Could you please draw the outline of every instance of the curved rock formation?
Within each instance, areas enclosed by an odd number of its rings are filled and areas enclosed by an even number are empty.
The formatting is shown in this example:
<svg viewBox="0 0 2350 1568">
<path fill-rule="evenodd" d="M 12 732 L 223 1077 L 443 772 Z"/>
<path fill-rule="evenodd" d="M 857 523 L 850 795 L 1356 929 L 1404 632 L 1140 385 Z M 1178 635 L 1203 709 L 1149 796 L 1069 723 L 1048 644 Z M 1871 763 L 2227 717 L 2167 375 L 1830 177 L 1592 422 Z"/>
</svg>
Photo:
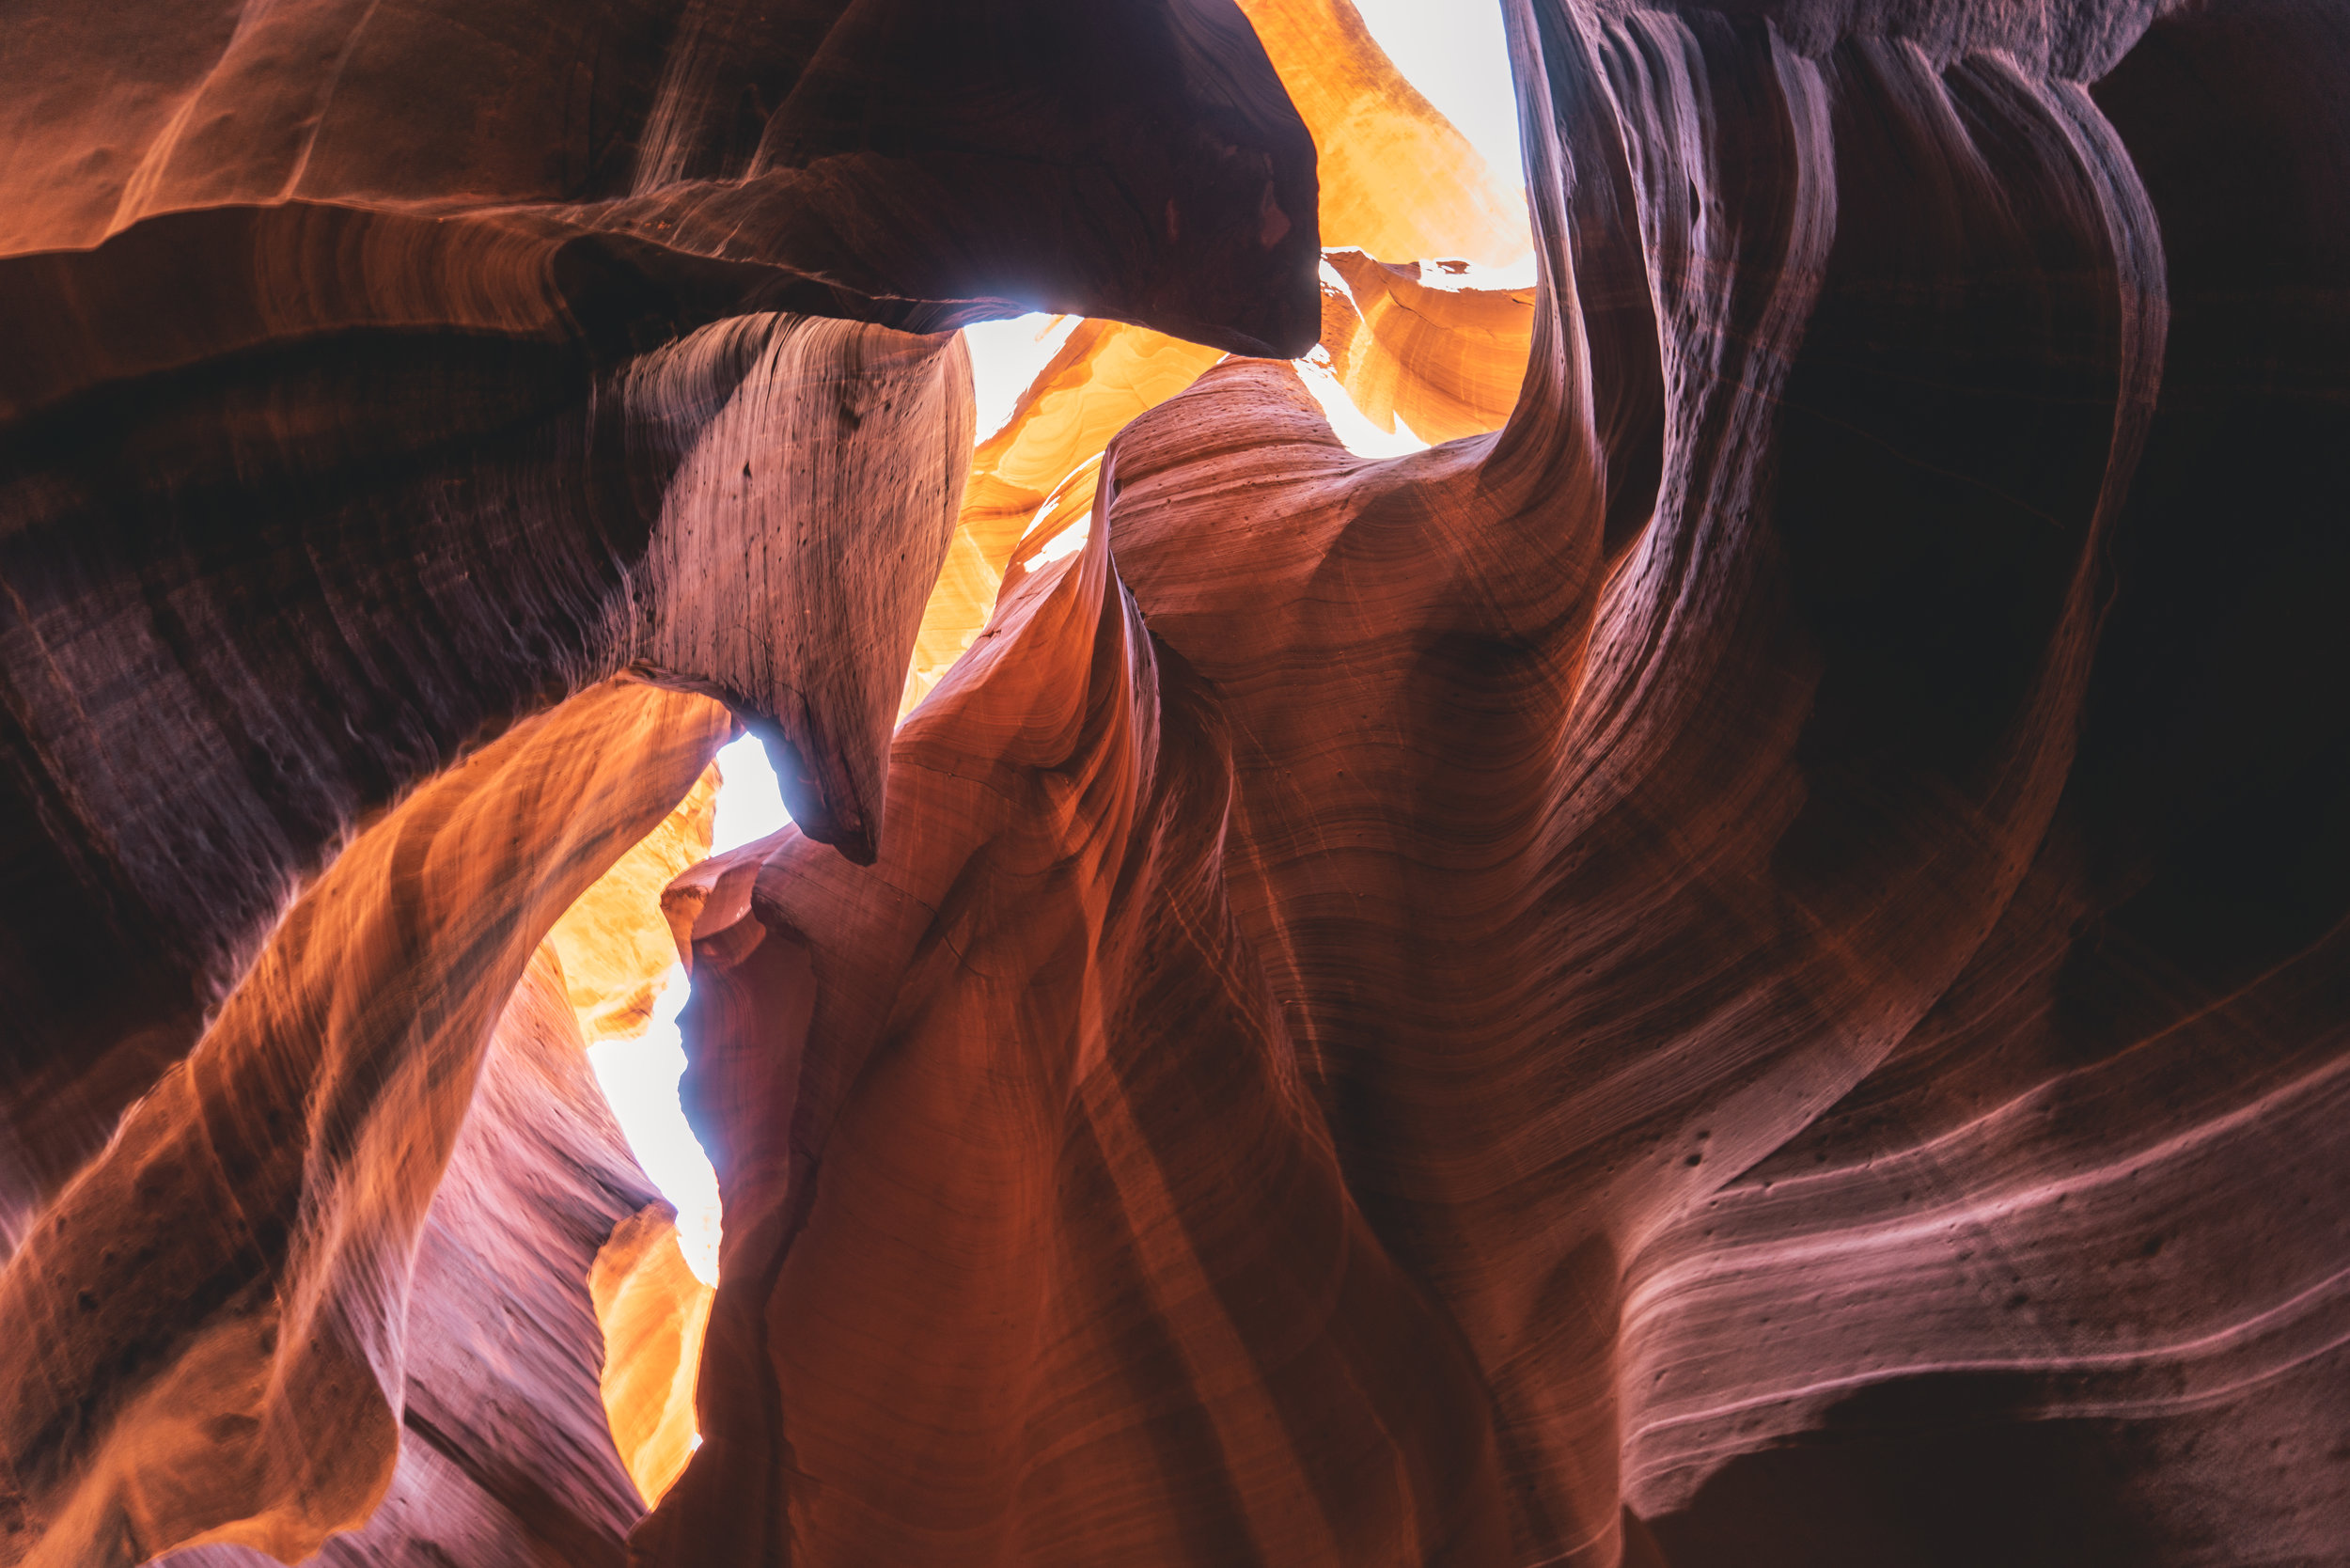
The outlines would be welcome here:
<svg viewBox="0 0 2350 1568">
<path fill-rule="evenodd" d="M 1023 394 L 1010 421 L 977 447 L 948 556 L 924 612 L 905 698 L 908 709 L 927 694 L 984 630 L 1008 570 L 1025 541 L 1041 540 L 1090 510 L 1094 498 L 1092 473 L 1111 437 L 1134 416 L 1184 389 L 1222 355 L 1219 350 L 1104 320 L 1078 324 Z"/>
<path fill-rule="evenodd" d="M 627 663 L 727 699 L 801 763 L 786 781 L 805 824 L 861 854 L 879 826 L 880 759 L 928 578 L 948 541 L 969 440 L 968 378 L 955 339 L 765 314 L 717 324 L 638 358 L 601 396 L 614 428 L 604 434 L 482 362 L 473 382 L 391 347 L 382 359 L 347 347 L 306 406 L 298 372 L 266 364 L 243 386 L 207 377 L 126 429 L 83 418 L 21 427 L 11 476 L 11 776 L 29 806 L 8 816 L 14 842 L 6 984 L 20 1023 L 5 1064 L 10 1121 L 6 1198 L 23 1206 L 71 1171 L 250 964 L 289 894 L 350 828 L 501 726 Z M 377 411 L 330 394 L 341 376 L 364 377 Z"/>
<path fill-rule="evenodd" d="M 1359 411 L 1388 431 L 1400 416 L 1414 433 L 1434 444 L 1500 430 L 1516 405 L 1530 350 L 1537 302 L 1535 288 L 1480 287 L 1470 268 L 1461 261 L 1384 263 L 1359 251 L 1336 251 L 1326 259 L 1324 347 L 1335 375 Z M 1327 274 L 1336 274 L 1344 290 L 1329 287 Z"/>
<path fill-rule="evenodd" d="M 515 729 L 410 797 L 362 836 L 300 902 L 196 1050 L 133 1108 L 104 1152 L 48 1208 L 0 1275 L 0 1318 L 12 1327 L 0 1356 L 0 1448 L 10 1487 L 0 1498 L 9 1561 L 130 1564 L 203 1538 L 245 1542 L 291 1561 L 368 1517 L 394 1474 L 414 1333 L 409 1283 L 419 1231 L 466 1117 L 493 1026 L 554 919 L 685 792 L 728 729 L 724 710 L 704 698 L 611 682 Z M 550 996 L 575 1059 L 577 1035 L 557 979 Z M 643 1206 L 641 1187 L 588 1239 L 590 1255 L 618 1218 Z M 569 1064 L 572 1097 L 590 1099 L 581 1060 Z M 634 1184 L 634 1168 L 615 1150 L 603 1157 Z M 477 1398 L 453 1372 L 452 1398 Z"/>
<path fill-rule="evenodd" d="M 663 319 L 786 309 L 929 331 L 1018 302 L 1181 327 L 1238 351 L 1289 347 L 1309 325 L 1294 285 L 1315 247 L 1313 151 L 1245 20 L 1226 0 L 1157 0 L 1108 8 L 1062 0 L 1006 0 L 943 10 L 906 0 L 675 0 L 551 8 L 528 0 L 410 0 L 395 7 L 180 5 L 162 12 L 55 11 L 18 21 L 6 75 L 11 204 L 0 242 L 23 356 L 11 367 L 14 401 L 191 361 L 190 350 L 385 323 L 624 332 Z M 168 257 L 194 290 L 165 300 L 142 288 Z M 143 341 L 126 329 L 176 319 L 181 330 Z M 103 317 L 39 310 L 59 293 Z"/>
<path fill-rule="evenodd" d="M 1100 458 L 1113 436 L 1136 416 L 1183 390 L 1223 357 L 1216 350 L 1122 323 L 1091 320 L 1077 324 L 1021 397 L 1005 427 L 978 446 L 946 565 L 924 610 L 903 706 L 909 710 L 931 691 L 984 629 L 999 590 L 1048 544 L 1094 512 Z M 1434 262 L 1424 282 L 1420 263 L 1383 264 L 1356 251 L 1330 252 L 1323 268 L 1323 325 L 1317 358 L 1371 422 L 1392 432 L 1400 416 L 1412 432 L 1438 441 L 1498 430 L 1514 406 L 1530 351 L 1535 290 L 1489 287 L 1485 276 L 1460 260 Z"/>
<path fill-rule="evenodd" d="M 16 169 L 63 249 L 1 262 L 33 327 L 5 472 L 10 888 L 5 981 L 27 1023 L 2 1080 L 19 1244 L 0 1278 L 0 1561 L 128 1563 L 177 1544 L 357 1562 L 1483 1564 L 2350 1564 L 2350 1203 L 2344 1203 L 2350 719 L 2339 453 L 2350 450 L 2350 25 L 2311 1 L 1507 1 L 1540 284 L 1465 293 L 1410 254 L 1332 254 L 1315 320 L 1305 153 L 1266 55 L 1324 141 L 1323 212 L 1457 240 L 1481 208 L 1374 190 L 1381 145 L 1462 167 L 1342 9 L 1316 0 L 1213 4 L 783 7 L 547 17 L 514 0 L 482 12 L 410 142 L 368 143 L 337 121 L 446 38 L 429 6 L 244 14 L 208 64 L 94 54 L 102 22 L 56 22 L 55 73 L 109 85 L 84 102 L 24 68 Z M 708 1308 L 584 1084 L 549 927 L 686 792 L 732 723 L 710 693 L 778 745 L 799 827 L 683 871 L 661 903 L 693 974 L 684 1093 L 725 1195 L 723 1276 Z M 948 323 L 1019 304 L 1094 311 L 977 456 Z M 661 953 L 639 874 L 616 943 L 578 914 L 583 1000 L 624 1016 Z M 1350 452 L 1311 388 L 1329 386 L 1444 445 L 1385 462 Z M 190 259 L 177 315 L 122 284 L 172 244 Z"/>
<path fill-rule="evenodd" d="M 2090 89 L 2159 227 L 2169 328 L 2142 456 L 2107 547 L 2110 582 L 2064 794 L 2013 900 L 1922 1023 L 1828 1115 L 1651 1243 L 1629 1279 L 1629 1384 L 1651 1389 L 1626 1450 L 1633 1488 L 1678 1564 L 2341 1562 L 2350 1519 L 2350 1367 L 2341 1168 L 2343 935 L 2350 873 L 2338 826 L 2350 786 L 2342 705 L 2350 646 L 2306 595 L 2342 579 L 2337 480 L 2345 429 L 2340 387 L 2350 339 L 2350 205 L 2339 176 L 2350 123 L 2333 86 L 2350 67 L 2350 28 L 2320 8 L 2248 3 L 2159 19 Z"/>
<path fill-rule="evenodd" d="M 360 822 L 519 718 L 625 666 L 723 698 L 783 752 L 798 820 L 855 855 L 879 833 L 881 754 L 970 447 L 961 346 L 936 329 L 1037 303 L 1126 316 L 1253 352 L 1303 350 L 1316 331 L 1312 149 L 1245 22 L 1224 0 L 1103 8 L 1041 0 L 955 12 L 877 0 L 780 8 L 723 1 L 573 9 L 420 3 L 70 11 L 15 19 L 0 76 L 8 216 L 0 243 L 0 508 L 5 508 L 6 864 L 10 927 L 0 980 L 19 1030 L 0 1072 L 13 1122 L 0 1150 L 0 1219 L 10 1235 L 198 1032 L 298 887 Z"/>
<path fill-rule="evenodd" d="M 2340 1561 L 2343 1207 L 2321 1175 L 2338 1163 L 2342 876 L 2327 833 L 2350 791 L 2334 719 L 2279 705 L 2222 718 L 2262 641 L 2329 692 L 2350 660 L 2299 616 L 2265 633 L 2200 623 L 2221 442 L 2190 427 L 2242 416 L 2245 366 L 2278 363 L 2264 483 L 2287 518 L 2224 574 L 2223 603 L 2267 603 L 2285 562 L 2332 582 L 2321 453 L 2338 446 L 2341 292 L 2326 156 L 2267 160 L 2266 250 L 2220 244 L 2174 277 L 2165 238 L 2212 199 L 2215 162 L 2168 113 L 2343 138 L 2317 106 L 2341 30 L 2290 6 L 2150 23 L 2142 8 L 2048 8 L 2002 20 L 1930 11 L 1579 11 L 1515 7 L 1545 279 L 1525 393 L 1501 434 L 1378 465 L 1347 457 L 1287 369 L 1230 363 L 1128 427 L 1101 467 L 1109 549 L 1042 573 L 900 734 L 894 764 L 924 825 L 859 874 L 786 840 L 699 873 L 691 1083 L 728 1204 L 728 1248 L 704 1369 L 705 1447 L 635 1544 L 642 1560 L 892 1560 L 2168 1562 Z M 2292 39 L 2298 73 L 2228 67 Z"/>
<path fill-rule="evenodd" d="M 901 1562 L 1226 1560 L 1253 1542 L 1278 1562 L 1417 1561 L 1501 1538 L 1495 1464 L 1472 1375 L 1451 1332 L 1364 1227 L 1297 1076 L 1279 1011 L 1238 940 L 1218 868 L 1231 763 L 1205 688 L 1154 648 L 1095 533 L 1082 555 L 1013 600 L 984 644 L 901 729 L 894 759 L 916 827 L 870 872 L 835 871 L 794 835 L 760 867 L 751 850 L 698 869 L 691 1028 L 701 1043 L 684 1093 L 720 1163 L 729 1219 L 701 1381 L 703 1448 L 636 1542 L 649 1560 L 717 1564 L 875 1556 Z"/>
<path fill-rule="evenodd" d="M 566 1005 L 566 979 L 543 944 L 493 1035 L 462 1133 L 419 1237 L 409 1293 L 400 1456 L 383 1498 L 361 1529 L 330 1538 L 312 1560 L 335 1568 L 391 1568 L 418 1562 L 600 1564 L 622 1561 L 621 1539 L 640 1511 L 606 1431 L 606 1406 L 598 1400 L 600 1338 L 580 1283 L 614 1248 L 666 1227 L 649 1194 L 588 1073 Z M 277 1559 L 245 1546 L 208 1544 L 170 1555 L 170 1568 L 264 1568 Z"/>
<path fill-rule="evenodd" d="M 1321 345 L 1340 383 L 1375 425 L 1391 431 L 1400 408 L 1411 429 L 1435 441 L 1499 429 L 1513 405 L 1526 365 L 1533 290 L 1493 288 L 1482 274 L 1464 287 L 1462 259 L 1508 267 L 1531 259 L 1521 198 L 1498 186 L 1475 151 L 1398 71 L 1347 5 L 1319 0 L 1248 0 L 1246 11 L 1317 144 L 1323 240 L 1364 252 L 1340 252 L 1324 265 Z M 1094 466 L 1111 436 L 1135 416 L 1183 390 L 1221 356 L 1211 345 L 1098 318 L 1080 322 L 1020 400 L 1010 421 L 979 446 L 950 554 L 926 609 L 903 705 L 922 699 L 982 631 L 1008 573 L 1092 510 Z M 1438 288 L 1420 287 L 1418 257 L 1435 260 Z"/>
</svg>

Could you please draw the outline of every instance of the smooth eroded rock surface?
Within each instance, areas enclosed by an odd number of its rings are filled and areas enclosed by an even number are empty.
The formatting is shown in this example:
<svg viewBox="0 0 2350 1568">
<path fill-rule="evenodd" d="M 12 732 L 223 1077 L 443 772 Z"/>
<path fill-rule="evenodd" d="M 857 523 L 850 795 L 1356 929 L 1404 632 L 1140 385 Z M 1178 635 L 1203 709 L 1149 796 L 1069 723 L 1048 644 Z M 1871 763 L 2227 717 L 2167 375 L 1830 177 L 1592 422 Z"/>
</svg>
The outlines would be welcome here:
<svg viewBox="0 0 2350 1568">
<path fill-rule="evenodd" d="M 540 7 L 386 4 L 45 13 L 8 24 L 1 311 L 24 349 L 0 374 L 1 956 L 0 1561 L 407 1564 L 1353 1564 L 2204 1568 L 2350 1563 L 2350 665 L 2342 497 L 2350 487 L 2350 24 L 2311 1 L 1505 0 L 1538 277 L 1512 287 L 1511 204 L 1337 0 Z M 588 1083 L 578 1027 L 627 1030 L 671 956 L 691 958 L 683 1102 L 718 1170 L 726 1230 L 715 1294 L 695 1278 Z M 739 721 L 768 742 L 798 825 L 709 861 L 694 782 Z M 982 444 L 956 322 L 1036 306 L 1086 316 Z M 1339 437 L 1380 430 L 1438 445 L 1371 460 Z"/>
<path fill-rule="evenodd" d="M 2312 8 L 2042 8 L 2002 19 L 1888 8 L 1756 13 L 1513 6 L 1544 270 L 1524 392 L 1500 433 L 1376 464 L 1348 455 L 1289 368 L 1229 362 L 1128 426 L 1101 463 L 1089 550 L 1032 576 L 899 735 L 893 765 L 925 826 L 856 873 L 786 838 L 697 873 L 690 1091 L 728 1201 L 728 1255 L 705 1358 L 705 1447 L 634 1544 L 644 1562 L 829 1560 L 1564 1562 L 2341 1561 L 2344 1216 L 2339 1194 L 2343 806 L 2339 640 L 2285 584 L 2340 581 L 2330 532 L 2342 316 L 2339 112 L 2318 84 L 2344 39 Z M 2243 146 L 2263 204 L 2227 185 L 2211 147 Z M 2222 240 L 2211 206 L 2243 208 L 2260 244 Z M 2248 503 L 2229 446 L 2260 455 Z"/>
</svg>

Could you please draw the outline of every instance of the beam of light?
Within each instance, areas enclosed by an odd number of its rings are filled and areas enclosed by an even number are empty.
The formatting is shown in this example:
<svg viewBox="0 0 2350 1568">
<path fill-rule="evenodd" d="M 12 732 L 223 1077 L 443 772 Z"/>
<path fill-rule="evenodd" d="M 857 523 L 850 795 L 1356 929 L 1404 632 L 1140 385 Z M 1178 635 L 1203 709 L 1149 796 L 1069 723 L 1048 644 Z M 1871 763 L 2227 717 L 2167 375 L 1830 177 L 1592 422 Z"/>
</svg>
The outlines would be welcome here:
<svg viewBox="0 0 2350 1568">
<path fill-rule="evenodd" d="M 715 1284 L 720 1233 L 719 1197 L 713 1168 L 687 1123 L 679 1102 L 678 1080 L 686 1063 L 677 1019 L 690 993 L 682 967 L 674 967 L 664 980 L 650 1027 L 637 1038 L 601 1042 L 588 1047 L 589 1062 L 640 1168 L 678 1212 L 678 1245 L 690 1269 L 706 1283 Z"/>
<path fill-rule="evenodd" d="M 1039 570 L 1043 566 L 1075 553 L 1088 541 L 1093 519 L 1092 511 L 1086 514 L 1041 547 L 1029 562 L 1030 571 Z"/>
<path fill-rule="evenodd" d="M 972 361 L 977 416 L 976 439 L 982 444 L 1002 430 L 1011 417 L 1021 395 L 1058 353 L 1080 321 L 1079 317 L 1035 313 L 1009 320 L 978 323 L 962 330 Z"/>
<path fill-rule="evenodd" d="M 746 734 L 722 748 L 717 755 L 722 779 L 717 801 L 713 855 L 722 854 L 776 832 L 791 822 L 781 799 L 778 782 L 760 741 Z"/>
<path fill-rule="evenodd" d="M 705 1283 L 715 1284 L 721 1231 L 719 1196 L 713 1167 L 683 1115 L 678 1093 L 678 1080 L 687 1062 L 677 1020 L 691 993 L 684 969 L 679 965 L 664 978 L 650 1024 L 637 1038 L 603 1041 L 588 1048 L 591 1066 L 639 1166 L 676 1210 L 679 1247 L 690 1269 Z M 715 855 L 769 836 L 790 823 L 776 776 L 759 740 L 745 735 L 718 752 L 722 781 L 717 799 L 713 851 Z"/>
<path fill-rule="evenodd" d="M 1511 72 L 1501 8 L 1491 0 L 1355 0 L 1355 8 L 1369 31 L 1399 70 L 1439 113 L 1443 114 L 1479 151 L 1502 189 L 1516 190 L 1524 180 L 1516 89 Z"/>
</svg>

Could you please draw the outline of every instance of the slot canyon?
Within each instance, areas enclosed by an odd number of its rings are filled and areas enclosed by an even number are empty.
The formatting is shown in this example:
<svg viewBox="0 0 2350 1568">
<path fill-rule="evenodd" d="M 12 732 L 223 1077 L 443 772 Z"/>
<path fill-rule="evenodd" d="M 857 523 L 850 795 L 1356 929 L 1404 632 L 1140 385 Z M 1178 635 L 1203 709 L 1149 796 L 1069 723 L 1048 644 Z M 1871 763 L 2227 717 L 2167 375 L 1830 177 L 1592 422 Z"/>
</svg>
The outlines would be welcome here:
<svg viewBox="0 0 2350 1568">
<path fill-rule="evenodd" d="M 2350 8 L 2340 0 L 0 0 L 0 1568 L 2350 1568 Z M 637 1145 L 668 1081 L 616 1066 L 671 1039 L 706 1214 Z M 783 812 L 747 838 L 721 822 L 764 759 Z M 1490 55 L 1488 85 L 1429 74 L 1452 48 Z"/>
</svg>

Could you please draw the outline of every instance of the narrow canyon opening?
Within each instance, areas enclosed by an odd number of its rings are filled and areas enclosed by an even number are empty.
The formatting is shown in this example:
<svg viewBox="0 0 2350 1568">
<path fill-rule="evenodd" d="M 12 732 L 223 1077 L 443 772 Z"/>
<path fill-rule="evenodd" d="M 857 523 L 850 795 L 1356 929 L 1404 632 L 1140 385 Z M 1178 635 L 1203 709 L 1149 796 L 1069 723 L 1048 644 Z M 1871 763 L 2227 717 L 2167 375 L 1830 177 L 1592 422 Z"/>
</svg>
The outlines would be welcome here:
<svg viewBox="0 0 2350 1568">
<path fill-rule="evenodd" d="M 647 1210 L 624 1222 L 597 1258 L 593 1292 L 606 1360 L 600 1386 L 618 1446 L 647 1505 L 657 1503 L 700 1442 L 693 1424 L 694 1372 L 718 1273 L 720 1206 L 715 1172 L 680 1106 L 677 1082 L 687 1062 L 677 1021 L 692 993 L 682 964 L 648 980 L 641 970 L 660 956 L 657 869 L 671 876 L 791 825 L 773 769 L 761 742 L 747 734 L 725 745 L 692 795 L 580 900 L 553 931 L 596 1079 L 635 1158 L 674 1215 Z M 1355 0 L 1352 8 L 1374 48 L 1349 64 L 1392 100 L 1399 81 L 1422 101 L 1402 110 L 1451 133 L 1449 178 L 1491 193 L 1474 224 L 1430 231 L 1460 250 L 1412 259 L 1406 286 L 1504 303 L 1494 316 L 1501 346 L 1487 413 L 1444 426 L 1449 437 L 1497 426 L 1523 359 L 1511 357 L 1534 285 L 1531 234 L 1507 195 L 1519 158 L 1517 107 L 1499 10 L 1434 8 L 1406 0 Z M 1092 525 L 1090 483 L 1105 441 L 1126 416 L 1171 397 L 1216 359 L 1167 339 L 1101 373 L 1094 340 L 1155 337 L 1113 321 L 1036 312 L 961 329 L 971 358 L 979 444 L 1003 443 L 1045 496 L 1017 532 L 1010 557 L 1032 572 L 1080 549 Z M 1393 375 L 1340 380 L 1346 338 L 1328 336 L 1294 367 L 1340 441 L 1356 456 L 1385 458 L 1428 448 L 1394 400 Z M 994 605 L 954 603 L 943 583 L 925 619 L 926 638 L 960 619 L 958 655 Z M 1374 172 L 1360 239 L 1377 243 L 1415 199 L 1409 189 L 1380 188 Z M 1325 260 L 1319 271 L 1325 294 L 1360 312 L 1350 274 Z M 901 712 L 908 713 L 945 671 L 916 660 Z M 1090 375 L 1070 395 L 1068 369 L 1090 359 Z M 625 949 L 635 966 L 617 968 L 602 948 Z"/>
</svg>

